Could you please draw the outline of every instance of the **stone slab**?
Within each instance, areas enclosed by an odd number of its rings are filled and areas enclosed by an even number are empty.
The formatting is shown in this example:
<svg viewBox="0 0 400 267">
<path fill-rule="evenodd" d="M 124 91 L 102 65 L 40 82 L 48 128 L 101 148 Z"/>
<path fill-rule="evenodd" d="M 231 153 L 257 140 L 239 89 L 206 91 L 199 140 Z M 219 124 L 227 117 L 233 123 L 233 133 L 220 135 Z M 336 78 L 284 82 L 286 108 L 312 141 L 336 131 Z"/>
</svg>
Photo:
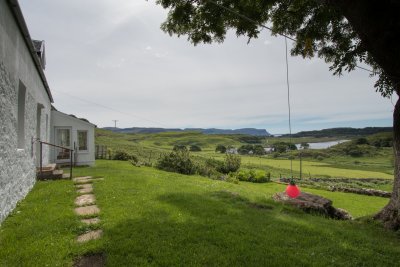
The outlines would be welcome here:
<svg viewBox="0 0 400 267">
<path fill-rule="evenodd" d="M 91 231 L 87 233 L 81 235 L 77 237 L 77 242 L 80 243 L 89 242 L 87 241 L 98 239 L 102 236 L 103 231 L 100 229 L 101 230 L 97 230 Z"/>
<path fill-rule="evenodd" d="M 91 176 L 85 176 L 83 177 L 77 177 L 73 178 L 73 180 L 74 182 L 84 180 L 90 179 L 93 177 Z"/>
<path fill-rule="evenodd" d="M 93 189 L 93 185 L 90 183 L 86 184 L 77 184 L 76 187 L 78 189 L 89 189 L 87 188 Z"/>
<path fill-rule="evenodd" d="M 80 206 L 82 206 L 91 205 L 95 203 L 95 196 L 92 194 L 83 194 L 85 195 L 81 195 L 77 197 L 76 197 L 75 201 L 75 205 Z"/>
<path fill-rule="evenodd" d="M 97 214 L 101 211 L 100 210 L 97 206 L 98 205 L 90 205 L 92 206 L 88 206 L 75 208 L 75 213 L 80 216 L 91 215 Z"/>
<path fill-rule="evenodd" d="M 88 194 L 93 192 L 93 189 L 91 188 L 81 188 L 83 189 L 79 189 L 78 188 L 77 193 L 82 194 Z"/>
<path fill-rule="evenodd" d="M 83 219 L 82 218 L 81 222 L 87 224 L 87 225 L 98 224 L 100 221 L 100 219 L 96 217 L 97 218 Z"/>
</svg>

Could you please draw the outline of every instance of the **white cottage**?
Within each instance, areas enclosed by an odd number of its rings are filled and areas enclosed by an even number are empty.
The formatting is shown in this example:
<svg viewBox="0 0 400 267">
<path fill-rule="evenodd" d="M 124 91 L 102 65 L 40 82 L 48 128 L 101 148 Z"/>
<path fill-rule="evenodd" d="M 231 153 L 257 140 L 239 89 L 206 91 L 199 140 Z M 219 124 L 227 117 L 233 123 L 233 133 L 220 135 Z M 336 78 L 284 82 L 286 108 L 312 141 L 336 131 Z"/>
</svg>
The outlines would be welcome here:
<svg viewBox="0 0 400 267">
<path fill-rule="evenodd" d="M 43 41 L 32 41 L 17 0 L 0 0 L 0 224 L 14 208 L 19 200 L 25 197 L 36 182 L 36 170 L 40 162 L 44 165 L 56 162 L 63 162 L 59 154 L 52 154 L 49 145 L 43 145 L 40 151 L 39 141 L 50 143 L 66 144 L 73 148 L 75 143 L 77 149 L 74 153 L 75 161 L 78 165 L 92 165 L 94 161 L 94 125 L 66 115 L 60 112 L 51 110 L 53 99 L 44 72 L 45 62 L 45 50 Z M 68 135 L 69 130 L 70 143 L 65 143 L 67 139 L 59 135 Z"/>
<path fill-rule="evenodd" d="M 56 145 L 73 149 L 72 160 L 75 165 L 86 165 L 93 166 L 95 162 L 95 152 L 94 137 L 95 125 L 84 119 L 80 119 L 72 115 L 68 115 L 53 108 L 51 112 L 51 142 Z M 57 148 L 51 150 L 50 156 L 52 161 L 58 164 L 69 164 L 71 158 L 69 151 Z"/>
</svg>

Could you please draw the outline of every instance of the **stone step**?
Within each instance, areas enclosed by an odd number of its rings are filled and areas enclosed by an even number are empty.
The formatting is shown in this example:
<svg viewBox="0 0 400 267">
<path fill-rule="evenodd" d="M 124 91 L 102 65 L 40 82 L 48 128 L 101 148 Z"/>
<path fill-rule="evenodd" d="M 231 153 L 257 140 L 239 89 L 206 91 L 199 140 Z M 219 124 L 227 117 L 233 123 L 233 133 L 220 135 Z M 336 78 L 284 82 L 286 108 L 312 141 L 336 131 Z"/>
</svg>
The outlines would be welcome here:
<svg viewBox="0 0 400 267">
<path fill-rule="evenodd" d="M 50 180 L 63 179 L 63 170 L 54 169 L 52 170 L 48 170 L 40 172 L 40 171 L 41 170 L 37 171 L 37 178 L 40 180 Z"/>
</svg>

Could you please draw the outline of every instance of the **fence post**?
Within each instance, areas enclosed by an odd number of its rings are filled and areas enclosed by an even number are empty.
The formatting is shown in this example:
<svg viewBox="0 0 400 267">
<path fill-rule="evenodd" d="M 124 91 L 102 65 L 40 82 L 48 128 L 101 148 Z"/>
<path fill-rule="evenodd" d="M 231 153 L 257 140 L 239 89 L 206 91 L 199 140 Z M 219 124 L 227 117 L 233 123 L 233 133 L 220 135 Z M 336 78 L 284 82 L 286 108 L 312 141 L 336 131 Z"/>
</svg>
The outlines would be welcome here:
<svg viewBox="0 0 400 267">
<path fill-rule="evenodd" d="M 70 179 L 72 179 L 72 165 L 73 161 L 72 156 L 73 152 L 72 154 L 73 150 L 70 150 Z"/>
</svg>

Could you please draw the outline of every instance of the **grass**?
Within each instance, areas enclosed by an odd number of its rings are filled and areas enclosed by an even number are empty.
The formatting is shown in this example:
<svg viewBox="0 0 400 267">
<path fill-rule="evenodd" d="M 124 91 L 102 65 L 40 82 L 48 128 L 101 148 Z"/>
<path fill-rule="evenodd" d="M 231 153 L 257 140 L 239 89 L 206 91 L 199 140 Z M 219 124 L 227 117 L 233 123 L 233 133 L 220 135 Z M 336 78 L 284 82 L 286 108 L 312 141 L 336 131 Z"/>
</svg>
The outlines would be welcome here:
<svg viewBox="0 0 400 267">
<path fill-rule="evenodd" d="M 122 134 L 100 129 L 96 129 L 96 143 L 106 145 L 115 152 L 118 150 L 124 150 L 135 155 L 143 162 L 150 162 L 155 163 L 161 153 L 170 152 L 173 146 L 178 144 L 183 145 L 197 144 L 201 146 L 203 151 L 192 153 L 195 156 L 205 158 L 213 158 L 222 160 L 224 155 L 215 152 L 215 148 L 217 144 L 231 145 L 238 147 L 244 144 L 240 142 L 239 136 L 235 135 L 209 135 L 193 132 L 171 132 L 152 134 Z M 303 177 L 330 177 L 353 178 L 374 178 L 393 179 L 392 151 L 383 147 L 376 156 L 355 158 L 347 156 L 333 156 L 322 161 L 317 161 L 307 158 L 303 160 Z M 274 159 L 270 157 L 242 156 L 242 166 L 263 169 L 270 171 L 273 177 L 286 176 L 290 175 L 290 160 L 284 159 Z M 326 139 L 322 138 L 293 138 L 293 143 L 333 140 L 330 138 Z M 300 166 L 298 159 L 293 161 L 293 170 L 295 175 L 299 177 Z M 272 143 L 280 141 L 288 141 L 284 138 L 268 138 L 268 143 Z"/>
<path fill-rule="evenodd" d="M 127 162 L 111 161 L 97 161 L 97 166 L 90 168 L 76 168 L 75 175 L 103 176 L 104 181 L 94 181 L 94 189 L 101 214 L 104 235 L 101 240 L 78 246 L 73 240 L 81 229 L 73 210 L 73 200 L 76 195 L 71 181 L 38 182 L 26 199 L 22 201 L 14 213 L 3 224 L 0 229 L 0 266 L 70 266 L 74 257 L 87 253 L 102 252 L 106 254 L 108 266 L 173 266 L 178 265 L 201 266 L 258 266 L 262 265 L 277 266 L 391 266 L 400 260 L 400 242 L 397 234 L 383 230 L 379 224 L 369 222 L 365 219 L 349 222 L 332 220 L 307 214 L 289 207 L 271 201 L 271 194 L 284 190 L 284 186 L 276 183 L 260 184 L 245 183 L 233 184 L 197 176 L 188 176 L 165 172 L 146 167 L 134 167 Z M 387 203 L 388 199 L 308 189 L 304 191 L 323 195 L 333 200 L 335 206 L 347 209 L 356 217 L 373 214 Z"/>
<path fill-rule="evenodd" d="M 306 177 L 310 176 L 315 177 L 323 176 L 324 177 L 334 177 L 357 178 L 378 178 L 393 179 L 393 174 L 389 174 L 381 172 L 368 170 L 363 170 L 343 168 L 339 168 L 333 164 L 322 162 L 315 162 L 311 161 L 303 160 L 302 165 L 303 176 Z M 290 166 L 291 164 L 290 160 L 280 159 L 276 159 L 264 158 L 258 157 L 242 156 L 242 162 L 244 165 L 261 166 L 265 166 L 277 169 L 283 169 L 290 170 Z M 300 171 L 300 164 L 299 160 L 292 160 L 293 169 L 296 173 Z"/>
<path fill-rule="evenodd" d="M 82 226 L 73 212 L 74 203 L 73 201 L 76 195 L 74 188 L 71 181 L 51 181 L 45 182 L 41 181 L 36 183 L 33 189 L 23 201 L 21 201 L 13 212 L 2 224 L 0 230 L 0 266 L 71 266 L 74 257 L 82 253 L 87 249 L 93 248 L 97 243 L 83 246 L 76 246 L 75 239 L 78 233 L 82 230 Z"/>
</svg>

